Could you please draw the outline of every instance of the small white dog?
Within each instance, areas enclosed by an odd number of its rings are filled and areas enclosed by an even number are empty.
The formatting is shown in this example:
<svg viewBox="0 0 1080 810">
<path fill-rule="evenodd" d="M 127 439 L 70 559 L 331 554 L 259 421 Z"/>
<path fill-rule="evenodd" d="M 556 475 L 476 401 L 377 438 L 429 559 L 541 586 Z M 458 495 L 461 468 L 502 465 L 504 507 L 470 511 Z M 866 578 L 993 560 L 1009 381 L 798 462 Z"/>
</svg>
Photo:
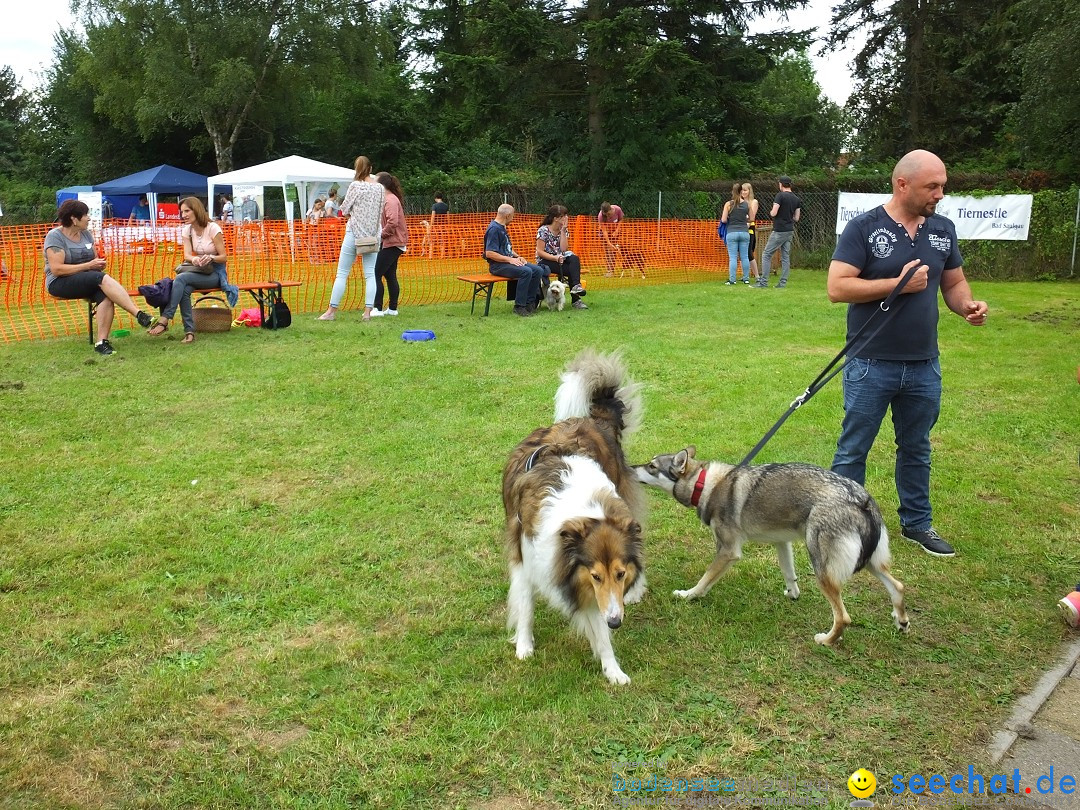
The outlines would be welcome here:
<svg viewBox="0 0 1080 810">
<path fill-rule="evenodd" d="M 567 285 L 561 281 L 554 279 L 549 282 L 545 296 L 546 305 L 550 311 L 562 311 L 565 305 Z"/>
</svg>

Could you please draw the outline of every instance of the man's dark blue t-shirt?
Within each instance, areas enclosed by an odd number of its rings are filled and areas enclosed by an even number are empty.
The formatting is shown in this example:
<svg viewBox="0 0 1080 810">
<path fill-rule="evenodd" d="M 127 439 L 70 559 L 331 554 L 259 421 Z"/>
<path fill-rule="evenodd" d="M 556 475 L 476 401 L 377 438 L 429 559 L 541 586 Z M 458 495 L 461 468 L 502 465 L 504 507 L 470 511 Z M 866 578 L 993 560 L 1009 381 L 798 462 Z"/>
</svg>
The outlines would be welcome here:
<svg viewBox="0 0 1080 810">
<path fill-rule="evenodd" d="M 485 233 L 484 250 L 485 258 L 488 251 L 493 251 L 505 256 L 511 257 L 515 255 L 510 242 L 507 230 L 503 225 L 494 219 L 489 225 Z M 499 263 L 489 259 L 487 260 L 491 263 Z"/>
<path fill-rule="evenodd" d="M 885 328 L 856 353 L 859 358 L 899 361 L 927 360 L 938 357 L 937 332 L 938 314 L 938 294 L 943 271 L 958 268 L 963 264 L 953 223 L 949 219 L 935 214 L 927 217 L 912 240 L 904 227 L 890 217 L 883 206 L 879 206 L 849 222 L 839 239 L 832 259 L 860 269 L 859 277 L 866 279 L 899 278 L 905 264 L 916 259 L 929 267 L 927 287 L 918 293 L 901 294 L 894 304 L 896 310 Z M 848 305 L 847 332 L 849 340 L 879 309 L 880 301 Z"/>
</svg>

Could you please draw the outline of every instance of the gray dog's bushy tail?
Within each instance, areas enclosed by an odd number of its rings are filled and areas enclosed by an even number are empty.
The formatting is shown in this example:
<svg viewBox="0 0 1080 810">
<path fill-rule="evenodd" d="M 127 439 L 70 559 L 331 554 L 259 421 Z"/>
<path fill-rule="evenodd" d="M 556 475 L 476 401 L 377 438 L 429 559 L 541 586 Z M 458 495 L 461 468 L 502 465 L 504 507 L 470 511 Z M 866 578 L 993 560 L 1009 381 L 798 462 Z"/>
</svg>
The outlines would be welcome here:
<svg viewBox="0 0 1080 810">
<path fill-rule="evenodd" d="M 619 435 L 630 435 L 641 426 L 643 415 L 642 384 L 630 381 L 620 351 L 604 355 L 590 348 L 581 351 L 570 363 L 560 377 L 561 383 L 555 395 L 555 421 L 586 417 L 610 422 Z"/>
<path fill-rule="evenodd" d="M 870 495 L 864 492 L 860 498 L 858 504 L 864 515 L 866 523 L 861 527 L 860 534 L 862 544 L 859 558 L 854 571 L 861 570 L 879 550 L 884 551 L 884 561 L 886 565 L 890 560 L 888 548 L 888 537 L 883 517 L 876 503 Z"/>
</svg>

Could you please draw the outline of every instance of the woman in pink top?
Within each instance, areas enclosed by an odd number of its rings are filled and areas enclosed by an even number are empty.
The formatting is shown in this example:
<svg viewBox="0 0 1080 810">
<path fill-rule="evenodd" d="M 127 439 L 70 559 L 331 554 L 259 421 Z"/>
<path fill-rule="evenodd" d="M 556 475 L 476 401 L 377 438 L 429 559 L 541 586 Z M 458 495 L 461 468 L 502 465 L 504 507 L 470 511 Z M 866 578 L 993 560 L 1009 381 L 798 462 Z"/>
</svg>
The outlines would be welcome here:
<svg viewBox="0 0 1080 810">
<path fill-rule="evenodd" d="M 602 241 L 607 269 L 605 275 L 611 278 L 614 274 L 617 253 L 620 249 L 619 241 L 623 212 L 620 206 L 604 201 L 597 218 L 599 231 Z"/>
<path fill-rule="evenodd" d="M 195 338 L 195 326 L 191 300 L 191 290 L 220 288 L 226 282 L 222 277 L 227 256 L 222 229 L 216 222 L 211 221 L 203 203 L 197 197 L 188 197 L 181 201 L 179 208 L 181 217 L 185 224 L 182 230 L 184 250 L 184 262 L 173 282 L 170 301 L 161 311 L 161 316 L 148 333 L 152 336 L 160 336 L 168 329 L 170 321 L 179 307 L 185 334 L 182 343 L 192 343 Z"/>
<path fill-rule="evenodd" d="M 397 266 L 400 256 L 407 250 L 408 232 L 403 206 L 403 195 L 401 185 L 396 177 L 385 171 L 376 175 L 376 179 L 386 190 L 381 222 L 381 248 L 378 254 L 375 267 L 376 289 L 372 316 L 398 315 L 398 302 L 400 289 L 397 277 Z M 383 309 L 384 277 L 386 290 L 388 294 L 388 309 Z"/>
</svg>

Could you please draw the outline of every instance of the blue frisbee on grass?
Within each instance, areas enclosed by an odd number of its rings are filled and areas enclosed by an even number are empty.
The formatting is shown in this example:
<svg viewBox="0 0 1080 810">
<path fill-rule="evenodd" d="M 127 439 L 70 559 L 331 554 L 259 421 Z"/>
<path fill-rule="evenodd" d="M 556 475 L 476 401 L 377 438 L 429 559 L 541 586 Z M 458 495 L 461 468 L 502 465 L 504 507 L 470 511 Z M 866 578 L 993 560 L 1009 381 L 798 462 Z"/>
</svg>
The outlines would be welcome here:
<svg viewBox="0 0 1080 810">
<path fill-rule="evenodd" d="M 401 336 L 403 340 L 411 342 L 426 341 L 435 340 L 435 334 L 432 330 L 418 329 L 404 331 Z"/>
</svg>

